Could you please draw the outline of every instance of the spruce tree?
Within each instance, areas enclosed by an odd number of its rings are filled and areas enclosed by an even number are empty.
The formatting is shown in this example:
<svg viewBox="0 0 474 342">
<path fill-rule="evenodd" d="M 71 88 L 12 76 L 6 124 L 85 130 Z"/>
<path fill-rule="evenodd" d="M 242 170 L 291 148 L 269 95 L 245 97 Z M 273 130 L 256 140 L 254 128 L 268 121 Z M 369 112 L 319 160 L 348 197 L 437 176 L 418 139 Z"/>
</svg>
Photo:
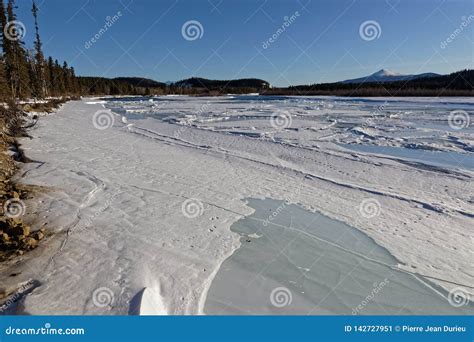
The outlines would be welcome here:
<svg viewBox="0 0 474 342">
<path fill-rule="evenodd" d="M 10 86 L 6 75 L 5 68 L 5 64 L 4 57 L 3 54 L 0 58 L 0 99 L 2 102 L 6 102 L 10 97 L 11 95 L 10 90 Z"/>
<path fill-rule="evenodd" d="M 34 19 L 35 33 L 34 46 L 32 50 L 26 49 L 23 39 L 22 24 L 17 22 L 15 0 L 8 0 L 6 8 L 4 0 L 0 0 L 0 23 L 1 27 L 0 40 L 1 53 L 0 58 L 0 99 L 10 96 L 14 99 L 30 97 L 42 98 L 47 95 L 56 96 L 61 96 L 67 93 L 78 94 L 81 90 L 73 68 L 69 67 L 67 61 L 61 65 L 50 56 L 46 62 L 42 49 L 42 44 L 39 32 L 38 15 L 39 10 L 35 0 L 32 0 L 32 6 L 31 10 Z"/>
<path fill-rule="evenodd" d="M 39 33 L 38 18 L 38 8 L 36 4 L 35 0 L 33 0 L 32 7 L 32 13 L 34 18 L 35 30 L 34 54 L 35 66 L 35 81 L 33 85 L 34 89 L 34 93 L 35 97 L 39 98 L 43 98 L 46 92 L 46 88 L 44 66 L 44 56 L 42 50 L 42 45 Z"/>
<path fill-rule="evenodd" d="M 11 50 L 7 56 L 9 60 L 8 67 L 11 70 L 8 70 L 9 75 L 12 86 L 12 95 L 15 97 L 25 98 L 31 95 L 30 86 L 30 81 L 28 69 L 27 53 L 26 53 L 22 39 L 21 34 L 12 38 L 6 36 L 5 32 L 4 32 L 6 39 L 8 39 Z M 17 21 L 14 11 L 15 5 L 14 0 L 8 0 L 7 11 L 7 15 L 8 21 L 7 26 Z M 17 29 L 16 34 L 21 32 Z"/>
<path fill-rule="evenodd" d="M 54 63 L 54 78 L 55 88 L 58 96 L 63 95 L 65 92 L 65 86 L 64 75 L 62 67 L 60 65 L 58 60 L 56 59 Z"/>
<path fill-rule="evenodd" d="M 47 65 L 48 85 L 48 93 L 52 96 L 56 96 L 57 92 L 56 91 L 57 87 L 56 86 L 56 80 L 54 64 L 53 59 L 50 55 L 48 58 Z"/>
<path fill-rule="evenodd" d="M 70 93 L 71 93 L 72 86 L 72 82 L 70 74 L 70 70 L 66 61 L 64 61 L 63 64 L 62 68 L 62 72 L 64 83 L 64 91 L 69 94 Z"/>
<path fill-rule="evenodd" d="M 71 90 L 72 94 L 77 95 L 79 92 L 79 87 L 78 82 L 76 77 L 74 68 L 72 67 L 70 67 L 69 72 L 71 80 Z"/>
<path fill-rule="evenodd" d="M 4 41 L 4 35 L 0 33 L 0 45 L 2 52 L 0 58 L 0 100 L 3 102 L 7 100 L 10 94 L 9 88 L 10 86 L 7 78 L 5 64 L 5 45 L 9 43 Z M 5 8 L 4 5 L 3 0 L 0 0 L 0 27 L 3 33 L 6 22 Z"/>
<path fill-rule="evenodd" d="M 0 17 L 1 33 L 0 31 L 1 39 L 1 44 L 3 55 L 3 62 L 5 78 L 7 84 L 9 88 L 9 93 L 13 95 L 14 86 L 12 80 L 12 75 L 14 67 L 13 57 L 12 50 L 11 42 L 8 38 L 5 31 L 8 23 L 6 13 L 6 11 L 3 0 L 0 0 Z"/>
</svg>

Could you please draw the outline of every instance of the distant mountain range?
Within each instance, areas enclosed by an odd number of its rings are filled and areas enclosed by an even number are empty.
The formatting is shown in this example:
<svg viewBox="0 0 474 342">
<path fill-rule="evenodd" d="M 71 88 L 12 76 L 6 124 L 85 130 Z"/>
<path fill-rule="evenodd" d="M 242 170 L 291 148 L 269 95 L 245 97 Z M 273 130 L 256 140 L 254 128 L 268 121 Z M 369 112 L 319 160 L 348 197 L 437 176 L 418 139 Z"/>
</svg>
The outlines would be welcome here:
<svg viewBox="0 0 474 342">
<path fill-rule="evenodd" d="M 474 70 L 463 70 L 447 75 L 429 76 L 422 76 L 409 79 L 405 78 L 385 82 L 377 81 L 337 82 L 306 85 L 291 86 L 287 88 L 272 88 L 264 93 L 268 95 L 328 95 L 351 96 L 474 96 Z M 394 77 L 399 77 L 403 75 L 393 74 L 384 76 L 380 72 L 380 76 L 386 77 L 390 80 Z M 404 75 L 412 77 L 414 75 Z"/>
<path fill-rule="evenodd" d="M 78 77 L 78 82 L 87 94 L 142 95 L 180 94 L 197 95 L 217 95 L 229 93 L 252 93 L 257 92 L 268 95 L 329 95 L 354 96 L 474 96 L 474 70 L 464 70 L 447 75 L 440 75 L 433 73 L 427 73 L 412 75 L 404 75 L 383 69 L 373 74 L 365 77 L 337 82 L 307 85 L 302 85 L 286 87 L 271 87 L 270 83 L 262 79 L 252 78 L 229 80 L 213 80 L 194 77 L 175 82 L 159 82 L 151 79 L 136 77 L 103 78 L 99 77 Z"/>
<path fill-rule="evenodd" d="M 436 77 L 441 76 L 440 74 L 432 73 L 413 74 L 405 75 L 388 70 L 382 69 L 368 76 L 358 78 L 354 79 L 345 80 L 339 83 L 350 84 L 355 83 L 359 84 L 364 83 L 371 83 L 375 82 L 382 83 L 388 82 L 407 81 L 422 78 Z"/>
</svg>

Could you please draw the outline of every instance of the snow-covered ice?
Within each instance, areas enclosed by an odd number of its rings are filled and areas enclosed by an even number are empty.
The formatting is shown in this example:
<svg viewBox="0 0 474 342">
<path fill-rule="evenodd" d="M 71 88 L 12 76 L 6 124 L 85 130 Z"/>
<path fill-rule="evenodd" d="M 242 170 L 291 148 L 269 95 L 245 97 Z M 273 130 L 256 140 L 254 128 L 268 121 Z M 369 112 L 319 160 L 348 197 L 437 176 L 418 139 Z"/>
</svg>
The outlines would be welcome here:
<svg viewBox="0 0 474 342">
<path fill-rule="evenodd" d="M 348 150 L 343 144 L 363 144 L 459 153 L 472 159 L 474 138 L 472 125 L 454 130 L 448 123 L 449 114 L 457 110 L 472 116 L 474 100 L 462 98 L 349 99 L 325 97 L 271 97 L 247 96 L 208 97 L 165 96 L 153 98 L 86 99 L 67 103 L 56 113 L 42 118 L 30 133 L 33 139 L 22 139 L 22 146 L 29 158 L 35 161 L 25 166 L 25 182 L 50 187 L 38 201 L 27 201 L 27 215 L 47 224 L 50 237 L 39 248 L 23 257 L 26 262 L 3 266 L 2 283 L 12 285 L 33 279 L 40 284 L 24 298 L 20 311 L 32 314 L 128 314 L 138 297 L 144 300 L 141 312 L 161 314 L 202 314 L 207 293 L 220 265 L 240 246 L 239 235 L 229 230 L 233 223 L 252 214 L 253 209 L 246 204 L 245 198 L 267 198 L 286 200 L 345 223 L 365 233 L 395 257 L 399 268 L 422 276 L 448 291 L 459 289 L 468 295 L 473 293 L 473 228 L 474 216 L 473 171 L 459 166 L 436 166 L 381 153 L 373 154 Z M 10 278 L 12 272 L 21 274 Z"/>
</svg>

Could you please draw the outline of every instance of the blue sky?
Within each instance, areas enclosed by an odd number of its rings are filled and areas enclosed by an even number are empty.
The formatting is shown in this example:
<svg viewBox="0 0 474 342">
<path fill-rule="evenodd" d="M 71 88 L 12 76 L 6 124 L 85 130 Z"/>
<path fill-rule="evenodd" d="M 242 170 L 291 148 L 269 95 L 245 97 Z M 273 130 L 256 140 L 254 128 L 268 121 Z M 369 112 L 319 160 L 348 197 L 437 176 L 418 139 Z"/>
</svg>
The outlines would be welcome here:
<svg viewBox="0 0 474 342">
<path fill-rule="evenodd" d="M 177 80 L 193 76 L 220 79 L 255 77 L 264 79 L 275 85 L 281 86 L 335 81 L 363 76 L 384 68 L 406 74 L 426 72 L 448 73 L 466 68 L 474 68 L 474 16 L 474 0 L 271 0 L 41 0 L 37 0 L 40 10 L 40 28 L 46 54 L 71 63 L 77 74 L 109 77 L 124 76 L 142 76 L 162 81 Z M 17 0 L 19 18 L 27 27 L 26 40 L 29 46 L 34 39 L 29 0 Z M 182 25 L 191 20 L 199 21 L 203 29 L 199 39 L 186 40 L 182 34 Z M 103 28 L 107 20 L 120 12 L 121 16 L 88 49 L 84 45 Z M 375 26 L 375 39 L 369 40 L 372 36 L 361 36 L 360 27 L 366 21 L 375 21 L 381 29 Z M 465 27 L 442 49 L 441 44 L 465 22 Z M 294 19 L 281 33 L 277 31 L 292 14 Z M 276 39 L 264 48 L 264 43 L 275 34 Z"/>
</svg>

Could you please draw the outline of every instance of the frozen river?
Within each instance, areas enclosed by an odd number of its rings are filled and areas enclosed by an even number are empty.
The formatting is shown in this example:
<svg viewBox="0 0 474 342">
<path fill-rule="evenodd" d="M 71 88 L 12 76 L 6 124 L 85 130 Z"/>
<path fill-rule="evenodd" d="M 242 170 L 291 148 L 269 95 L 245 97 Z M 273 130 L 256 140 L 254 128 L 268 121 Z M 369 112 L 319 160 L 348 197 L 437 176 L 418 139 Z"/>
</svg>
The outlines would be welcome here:
<svg viewBox="0 0 474 342">
<path fill-rule="evenodd" d="M 474 99 L 458 98 L 399 98 L 355 99 L 323 97 L 220 96 L 216 97 L 163 96 L 150 98 L 86 99 L 67 103 L 57 113 L 43 117 L 29 133 L 33 138 L 20 141 L 26 154 L 33 162 L 25 165 L 25 182 L 49 188 L 36 201 L 26 201 L 26 216 L 40 224 L 48 222 L 48 237 L 39 248 L 21 258 L 24 262 L 3 266 L 0 282 L 10 288 L 20 288 L 25 281 L 35 285 L 15 309 L 19 313 L 44 314 L 127 314 L 133 312 L 159 314 L 195 314 L 224 312 L 279 313 L 269 301 L 273 289 L 288 288 L 302 311 L 315 314 L 336 312 L 377 313 L 381 304 L 389 314 L 412 312 L 409 306 L 389 305 L 403 295 L 416 300 L 418 294 L 423 312 L 432 312 L 422 301 L 430 297 L 443 312 L 465 314 L 474 286 L 472 255 L 474 204 L 472 161 L 474 139 L 471 122 Z M 313 237 L 296 239 L 289 256 L 259 275 L 260 265 L 274 257 L 267 241 L 295 234 L 286 228 L 291 217 L 300 227 L 314 216 L 322 217 L 303 231 Z M 236 274 L 254 277 L 261 285 L 252 296 L 255 308 L 242 303 L 225 309 L 217 302 L 234 302 L 233 294 L 221 291 Z M 347 149 L 345 145 L 439 153 L 432 156 L 451 154 L 462 157 L 463 164 L 454 165 L 441 158 L 429 160 L 415 156 Z M 252 219 L 282 203 L 287 200 L 289 206 L 261 233 L 250 233 Z M 331 234 L 343 229 L 359 239 L 340 242 L 344 245 L 332 246 Z M 344 280 L 352 266 L 360 263 L 360 273 L 353 275 L 360 283 L 355 285 Z M 378 297 L 363 305 L 363 300 L 387 278 L 390 282 L 381 289 Z M 332 257 L 314 265 L 308 261 L 326 253 Z M 375 263 L 358 255 L 373 250 Z M 231 289 L 245 293 L 239 278 Z M 251 261 L 247 253 L 256 253 Z"/>
</svg>

